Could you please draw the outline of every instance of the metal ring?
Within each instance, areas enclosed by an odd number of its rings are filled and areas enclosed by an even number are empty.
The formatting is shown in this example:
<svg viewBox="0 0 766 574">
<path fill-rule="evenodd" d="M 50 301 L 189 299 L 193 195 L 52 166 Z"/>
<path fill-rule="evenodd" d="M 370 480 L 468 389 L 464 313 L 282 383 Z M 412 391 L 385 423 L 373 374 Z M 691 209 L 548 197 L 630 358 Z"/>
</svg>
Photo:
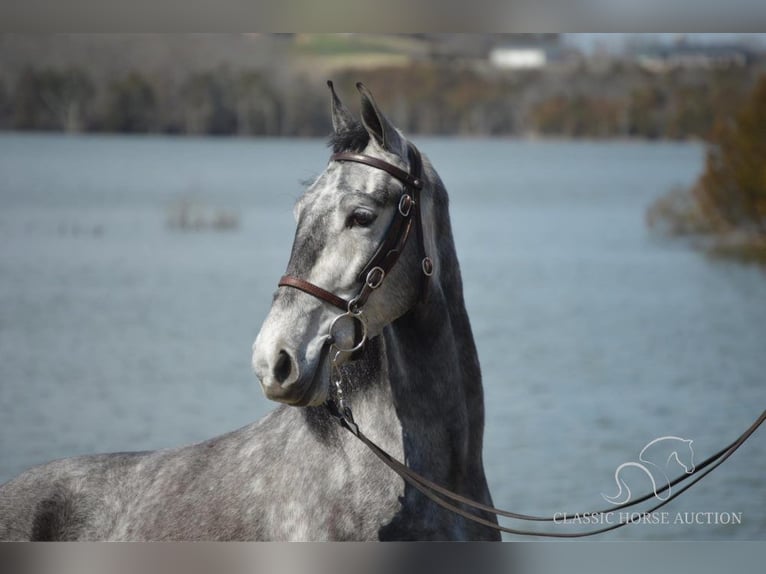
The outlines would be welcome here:
<svg viewBox="0 0 766 574">
<path fill-rule="evenodd" d="M 358 294 L 348 302 L 347 309 L 347 313 L 353 315 L 359 315 L 362 313 L 362 309 L 360 308 L 359 303 L 360 296 Z"/>
<path fill-rule="evenodd" d="M 352 353 L 361 349 L 365 344 L 367 337 L 367 326 L 361 316 L 361 312 L 357 313 L 348 312 L 337 316 L 332 322 L 329 329 L 329 335 L 331 343 L 339 352 Z M 359 342 L 349 348 L 343 348 L 338 345 L 338 342 L 334 335 L 334 330 L 338 321 L 346 317 L 358 321 L 361 326 L 362 334 Z M 354 329 L 354 334 L 356 333 L 356 329 Z"/>
<path fill-rule="evenodd" d="M 423 273 L 428 277 L 432 276 L 434 271 L 434 266 L 432 261 L 430 257 L 427 256 L 423 258 L 421 265 L 422 267 Z"/>
<path fill-rule="evenodd" d="M 405 217 L 409 216 L 413 205 L 414 205 L 414 201 L 411 196 L 407 194 L 403 194 L 400 198 L 398 209 L 401 215 Z"/>
<path fill-rule="evenodd" d="M 373 290 L 378 288 L 382 283 L 385 277 L 385 270 L 378 266 L 374 266 L 368 273 L 365 280 L 366 285 Z M 381 274 L 377 280 L 378 281 L 374 281 L 373 272 L 377 271 Z"/>
</svg>

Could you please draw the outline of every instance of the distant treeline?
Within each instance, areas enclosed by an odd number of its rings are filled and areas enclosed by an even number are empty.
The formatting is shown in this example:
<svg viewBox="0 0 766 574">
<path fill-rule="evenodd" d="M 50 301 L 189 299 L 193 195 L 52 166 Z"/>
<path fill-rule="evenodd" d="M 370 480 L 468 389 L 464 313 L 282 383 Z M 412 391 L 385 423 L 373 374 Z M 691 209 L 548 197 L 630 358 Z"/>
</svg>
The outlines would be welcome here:
<svg viewBox="0 0 766 574">
<path fill-rule="evenodd" d="M 543 135 L 569 137 L 625 137 L 682 139 L 709 135 L 717 117 L 731 117 L 753 85 L 758 70 L 752 66 L 724 69 L 677 70 L 661 74 L 649 73 L 634 65 L 617 63 L 596 67 L 584 63 L 574 68 L 515 72 L 431 63 L 416 63 L 406 66 L 336 72 L 332 75 L 353 110 L 356 100 L 353 83 L 364 80 L 396 124 L 408 133 L 467 135 Z M 96 80 L 83 68 L 29 67 L 0 82 L 0 129 L 56 131 L 285 136 L 324 136 L 329 132 L 328 95 L 324 82 L 304 76 L 283 74 L 278 78 L 263 70 L 233 72 L 225 67 L 193 73 L 179 81 L 136 70 L 122 75 Z"/>
<path fill-rule="evenodd" d="M 704 171 L 690 188 L 676 188 L 654 202 L 647 212 L 647 219 L 650 226 L 670 234 L 712 239 L 705 242 L 714 253 L 766 264 L 766 75 L 764 75 L 736 113 L 730 118 L 717 120 L 709 138 Z"/>
</svg>

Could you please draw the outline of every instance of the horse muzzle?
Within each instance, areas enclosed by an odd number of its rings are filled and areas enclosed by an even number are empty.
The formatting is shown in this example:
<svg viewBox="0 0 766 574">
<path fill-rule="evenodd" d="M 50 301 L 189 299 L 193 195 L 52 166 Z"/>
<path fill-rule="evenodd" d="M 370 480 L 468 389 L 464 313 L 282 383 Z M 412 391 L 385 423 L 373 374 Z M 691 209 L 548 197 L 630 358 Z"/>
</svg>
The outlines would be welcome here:
<svg viewBox="0 0 766 574">
<path fill-rule="evenodd" d="M 272 353 L 261 353 L 256 342 L 253 358 L 253 365 L 255 373 L 259 380 L 264 394 L 268 399 L 294 406 L 314 406 L 322 404 L 327 398 L 329 383 L 329 377 L 328 344 L 324 344 L 317 358 L 311 362 L 300 361 L 288 350 L 281 348 Z"/>
</svg>

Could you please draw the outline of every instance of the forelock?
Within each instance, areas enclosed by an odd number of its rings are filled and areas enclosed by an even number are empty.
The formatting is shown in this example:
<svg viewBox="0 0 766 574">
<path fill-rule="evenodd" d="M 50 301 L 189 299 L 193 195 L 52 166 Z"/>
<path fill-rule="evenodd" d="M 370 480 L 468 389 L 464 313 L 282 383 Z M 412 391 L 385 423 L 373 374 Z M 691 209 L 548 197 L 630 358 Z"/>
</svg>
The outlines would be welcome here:
<svg viewBox="0 0 766 574">
<path fill-rule="evenodd" d="M 350 152 L 361 152 L 366 148 L 369 142 L 370 136 L 362 124 L 356 122 L 353 126 L 343 130 L 334 132 L 330 137 L 328 144 L 332 149 L 333 153 Z"/>
</svg>

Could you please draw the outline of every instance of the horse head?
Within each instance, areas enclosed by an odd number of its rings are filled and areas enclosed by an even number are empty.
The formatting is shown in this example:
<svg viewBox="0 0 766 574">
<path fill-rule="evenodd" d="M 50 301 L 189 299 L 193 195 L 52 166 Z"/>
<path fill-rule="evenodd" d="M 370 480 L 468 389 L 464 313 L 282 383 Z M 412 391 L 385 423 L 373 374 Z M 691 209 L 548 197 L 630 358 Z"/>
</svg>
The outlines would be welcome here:
<svg viewBox="0 0 766 574">
<path fill-rule="evenodd" d="M 639 460 L 663 470 L 667 470 L 672 460 L 682 467 L 687 474 L 693 473 L 695 469 L 694 461 L 693 440 L 675 436 L 663 436 L 651 441 L 644 446 L 639 455 Z"/>
<path fill-rule="evenodd" d="M 694 458 L 694 452 L 692 446 L 692 439 L 681 439 L 679 449 L 672 452 L 667 462 L 670 463 L 670 458 L 674 458 L 677 463 L 682 466 L 687 474 L 691 474 L 695 471 Z"/>
<path fill-rule="evenodd" d="M 286 274 L 347 302 L 364 286 L 365 278 L 360 276 L 381 246 L 393 223 L 405 184 L 389 171 L 353 161 L 330 161 L 327 167 L 308 188 L 295 205 L 294 211 L 297 227 Z M 270 310 L 253 345 L 253 367 L 267 398 L 296 406 L 319 405 L 328 398 L 331 330 L 333 344 L 347 350 L 353 347 L 359 331 L 356 321 L 333 322 L 344 312 L 324 298 L 299 290 L 281 286 L 276 293 Z M 381 112 L 368 90 L 361 84 L 356 84 L 361 96 L 361 122 L 355 119 L 340 101 L 329 81 L 331 93 L 333 133 L 330 140 L 334 152 L 355 152 L 407 172 L 410 168 L 409 143 Z M 416 241 L 405 241 L 399 258 L 364 304 L 362 319 L 368 338 L 373 337 L 415 305 L 418 298 L 421 276 Z M 344 352 L 334 359 L 338 365 L 351 357 L 352 353 Z"/>
</svg>

